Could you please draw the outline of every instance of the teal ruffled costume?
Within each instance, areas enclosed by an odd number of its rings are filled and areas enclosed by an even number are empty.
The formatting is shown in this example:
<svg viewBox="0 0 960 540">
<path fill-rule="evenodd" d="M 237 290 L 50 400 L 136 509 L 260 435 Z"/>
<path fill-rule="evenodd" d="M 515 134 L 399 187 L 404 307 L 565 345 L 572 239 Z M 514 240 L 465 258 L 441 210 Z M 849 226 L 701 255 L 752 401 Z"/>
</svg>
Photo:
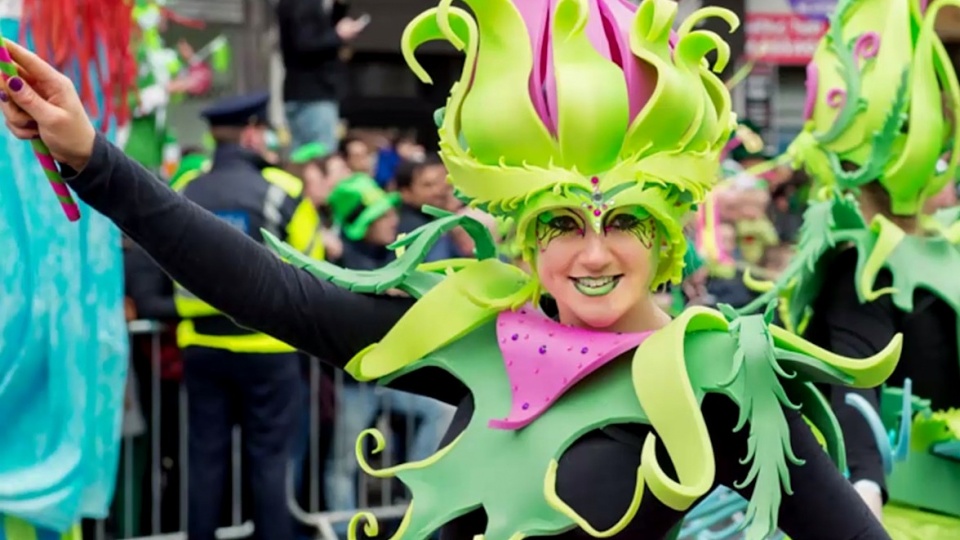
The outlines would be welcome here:
<svg viewBox="0 0 960 540">
<path fill-rule="evenodd" d="M 123 282 L 120 232 L 108 220 L 81 203 L 81 221 L 68 223 L 28 143 L 3 130 L 5 149 L 0 160 L 0 254 L 0 404 L 0 534 L 2 540 L 45 540 L 55 538 L 79 538 L 79 523 L 82 517 L 105 518 L 114 492 L 128 355 L 128 340 L 123 313 Z M 20 36 L 20 20 L 3 17 L 0 28 L 6 37 Z"/>
</svg>

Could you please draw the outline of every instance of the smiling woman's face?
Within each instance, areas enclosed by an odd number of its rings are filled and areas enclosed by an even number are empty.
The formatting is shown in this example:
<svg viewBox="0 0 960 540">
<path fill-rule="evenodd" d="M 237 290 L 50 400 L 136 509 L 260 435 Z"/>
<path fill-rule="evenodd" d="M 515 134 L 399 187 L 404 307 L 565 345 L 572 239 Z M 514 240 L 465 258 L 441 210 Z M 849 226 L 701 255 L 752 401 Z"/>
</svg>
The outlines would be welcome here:
<svg viewBox="0 0 960 540">
<path fill-rule="evenodd" d="M 603 329 L 613 326 L 650 299 L 650 286 L 655 275 L 660 241 L 656 220 L 640 207 L 625 207 L 612 210 L 604 218 L 602 230 L 597 232 L 579 209 L 561 209 L 545 212 L 536 218 L 536 240 L 538 244 L 537 271 L 542 287 L 556 300 L 562 322 L 576 326 Z"/>
</svg>

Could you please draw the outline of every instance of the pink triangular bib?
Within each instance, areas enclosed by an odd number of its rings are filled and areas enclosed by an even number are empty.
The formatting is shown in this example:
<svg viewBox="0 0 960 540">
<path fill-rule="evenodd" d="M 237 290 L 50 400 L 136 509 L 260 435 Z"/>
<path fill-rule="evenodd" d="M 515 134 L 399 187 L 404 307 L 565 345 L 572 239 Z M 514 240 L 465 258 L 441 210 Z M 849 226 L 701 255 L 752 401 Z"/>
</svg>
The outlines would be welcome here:
<svg viewBox="0 0 960 540">
<path fill-rule="evenodd" d="M 541 415 L 565 392 L 585 377 L 621 354 L 638 346 L 653 332 L 635 333 L 609 333 L 565 326 L 550 319 L 536 308 L 528 305 L 518 311 L 506 311 L 499 314 L 497 324 L 497 336 L 512 390 L 512 407 L 508 418 L 491 420 L 488 425 L 492 428 L 514 430 L 524 427 Z"/>
</svg>

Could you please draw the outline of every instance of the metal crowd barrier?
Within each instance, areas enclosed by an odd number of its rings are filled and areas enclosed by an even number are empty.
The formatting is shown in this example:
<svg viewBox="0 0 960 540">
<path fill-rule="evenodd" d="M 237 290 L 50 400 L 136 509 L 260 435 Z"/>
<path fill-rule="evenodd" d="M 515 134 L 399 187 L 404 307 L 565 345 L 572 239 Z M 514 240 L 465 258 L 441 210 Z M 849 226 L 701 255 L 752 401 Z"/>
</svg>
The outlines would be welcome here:
<svg viewBox="0 0 960 540">
<path fill-rule="evenodd" d="M 118 471 L 117 492 L 110 516 L 104 520 L 84 522 L 85 537 L 99 540 L 186 540 L 188 485 L 187 391 L 183 385 L 163 381 L 160 373 L 162 324 L 152 321 L 137 320 L 129 324 L 130 338 L 149 339 L 150 351 L 147 371 L 130 368 L 131 376 L 150 379 L 139 384 L 132 377 L 132 385 L 146 391 L 137 396 L 145 424 L 143 433 L 133 437 L 124 435 Z M 398 494 L 393 479 L 371 479 L 358 469 L 358 509 L 337 511 L 321 510 L 320 505 L 324 481 L 317 472 L 321 469 L 321 390 L 320 361 L 309 359 L 309 434 L 306 466 L 302 482 L 306 482 L 306 505 L 298 500 L 293 479 L 293 462 L 288 469 L 287 502 L 291 518 L 311 532 L 306 536 L 300 533 L 298 540 L 309 538 L 337 540 L 343 536 L 346 524 L 359 511 L 370 512 L 383 522 L 401 519 L 406 509 L 406 494 Z M 232 441 L 231 490 L 229 501 L 229 524 L 217 530 L 217 538 L 223 540 L 243 539 L 252 536 L 255 524 L 243 518 L 241 430 L 235 427 Z M 162 393 L 176 392 L 176 429 L 179 436 L 174 457 L 164 456 L 163 425 L 171 413 L 162 406 Z M 388 441 L 392 440 L 390 399 L 385 399 L 376 424 Z M 391 453 L 398 445 L 389 441 L 383 452 L 377 455 L 380 468 L 397 463 Z M 407 417 L 406 431 L 408 448 L 415 432 L 414 417 Z M 138 450 L 148 456 L 145 474 L 137 473 Z M 334 373 L 334 393 L 343 387 L 343 373 Z M 380 388 L 366 386 L 360 391 L 383 392 Z M 175 476 L 178 484 L 174 494 L 169 487 Z M 165 513 L 173 505 L 177 515 L 172 518 Z M 174 505 L 167 502 L 171 496 L 177 498 Z"/>
</svg>

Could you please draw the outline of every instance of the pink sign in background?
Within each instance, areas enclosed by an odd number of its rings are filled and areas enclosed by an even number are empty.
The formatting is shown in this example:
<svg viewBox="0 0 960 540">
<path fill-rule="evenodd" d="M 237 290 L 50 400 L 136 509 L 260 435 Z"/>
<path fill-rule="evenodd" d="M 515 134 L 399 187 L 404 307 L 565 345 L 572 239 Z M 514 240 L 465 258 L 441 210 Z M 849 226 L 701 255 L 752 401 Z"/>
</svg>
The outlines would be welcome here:
<svg viewBox="0 0 960 540">
<path fill-rule="evenodd" d="M 746 58 L 768 63 L 784 65 L 805 65 L 811 60 L 820 39 L 827 30 L 827 22 L 823 17 L 803 15 L 787 11 L 776 13 L 755 12 L 747 14 L 745 27 L 746 35 Z"/>
</svg>

